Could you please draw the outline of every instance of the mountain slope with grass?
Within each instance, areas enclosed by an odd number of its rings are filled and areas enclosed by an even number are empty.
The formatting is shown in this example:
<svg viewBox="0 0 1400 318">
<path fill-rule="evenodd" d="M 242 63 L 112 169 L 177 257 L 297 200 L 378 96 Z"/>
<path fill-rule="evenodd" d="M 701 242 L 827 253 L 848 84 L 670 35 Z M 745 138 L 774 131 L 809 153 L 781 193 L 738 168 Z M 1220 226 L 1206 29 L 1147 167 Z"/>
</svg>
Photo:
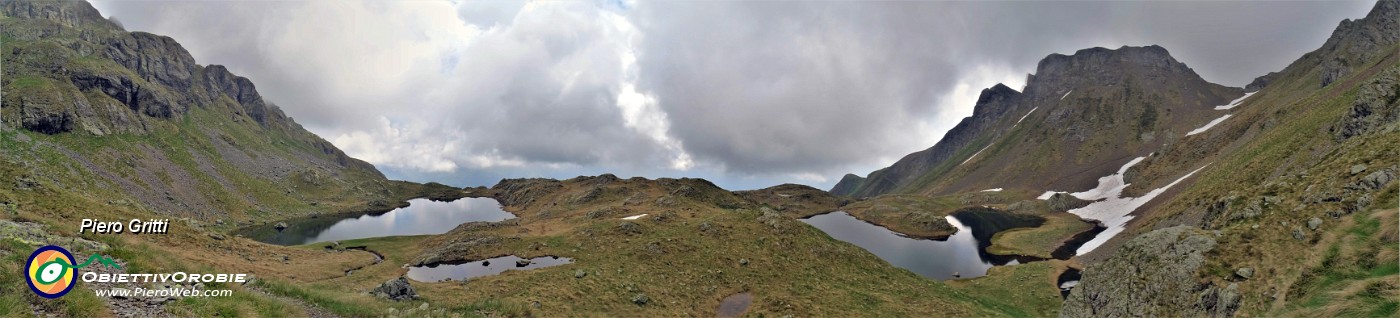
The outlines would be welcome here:
<svg viewBox="0 0 1400 318">
<path fill-rule="evenodd" d="M 1136 212 L 1139 216 L 1117 242 L 1086 256 L 1085 280 L 1066 302 L 1066 314 L 1085 311 L 1114 312 L 1123 305 L 1174 310 L 1224 309 L 1224 313 L 1265 316 L 1395 316 L 1400 305 L 1400 219 L 1400 195 L 1396 181 L 1400 176 L 1400 50 L 1400 2 L 1380 0 L 1365 18 L 1343 21 L 1321 47 L 1280 70 L 1255 81 L 1258 92 L 1230 111 L 1233 116 L 1207 132 L 1183 139 L 1129 170 L 1134 182 L 1126 192 L 1141 193 L 1179 177 L 1183 171 L 1201 168 L 1195 179 Z M 1162 241 L 1164 230 L 1181 226 L 1198 228 L 1209 234 L 1179 241 L 1208 241 L 1197 246 L 1214 245 L 1197 251 L 1199 262 L 1175 272 L 1185 284 L 1175 291 L 1127 292 L 1125 282 L 1154 279 L 1155 273 L 1132 273 L 1112 264 L 1161 256 L 1143 253 L 1145 241 Z M 1189 303 L 1140 305 L 1139 298 L 1178 299 L 1200 299 Z"/>
<path fill-rule="evenodd" d="M 232 229 L 297 217 L 382 210 L 403 206 L 408 198 L 429 196 L 449 198 L 462 196 L 459 188 L 388 180 L 373 165 L 350 157 L 327 141 L 307 131 L 259 94 L 252 82 L 217 65 L 198 65 L 186 50 L 171 38 L 142 32 L 127 32 L 83 1 L 6 1 L 0 2 L 0 144 L 0 256 L 5 259 L 0 281 L 19 282 L 18 267 L 35 246 L 54 244 L 65 246 L 77 255 L 101 254 L 114 256 L 131 273 L 190 270 L 253 274 L 271 283 L 293 281 L 297 273 L 337 272 L 340 263 L 356 262 L 369 255 L 315 255 L 235 238 Z M 82 285 L 60 301 L 46 301 L 8 282 L 0 296 L 0 316 L 51 314 L 62 316 L 146 315 L 166 313 L 187 316 L 238 315 L 299 315 L 303 307 L 295 301 L 263 293 L 255 286 L 210 286 L 236 289 L 237 297 L 175 300 L 156 302 L 95 298 L 91 286 Z M 167 235 L 78 234 L 78 224 L 85 218 L 113 221 L 136 219 L 171 219 Z"/>
<path fill-rule="evenodd" d="M 252 82 L 217 65 L 199 65 L 174 39 L 142 32 L 128 32 L 106 19 L 84 1 L 4 1 L 0 18 L 0 38 L 4 46 L 3 106 L 0 115 L 7 136 L 5 159 L 24 168 L 26 175 L 16 177 L 21 188 L 33 183 L 49 183 L 63 188 L 111 194 L 110 201 L 124 201 L 162 215 L 209 220 L 220 219 L 230 223 L 334 211 L 374 201 L 387 207 L 399 199 L 402 185 L 388 180 L 372 165 L 350 157 L 330 143 L 307 131 L 260 95 Z"/>
<path fill-rule="evenodd" d="M 1022 93 L 1000 85 L 984 90 L 973 116 L 965 119 L 932 148 L 909 155 L 889 167 L 875 171 L 865 178 L 847 174 L 832 190 L 833 194 L 857 197 L 867 197 L 890 193 L 942 195 L 996 188 L 1032 190 L 1060 189 L 1077 191 L 1093 187 L 1097 179 L 1112 172 L 1133 157 L 1144 155 L 1176 142 L 1181 134 L 1213 120 L 1213 107 L 1225 104 L 1243 94 L 1243 90 L 1210 83 L 1202 79 L 1190 68 L 1172 58 L 1167 50 L 1158 46 L 1113 48 L 1094 48 L 1081 50 L 1072 55 L 1052 54 L 1041 61 Z"/>
</svg>

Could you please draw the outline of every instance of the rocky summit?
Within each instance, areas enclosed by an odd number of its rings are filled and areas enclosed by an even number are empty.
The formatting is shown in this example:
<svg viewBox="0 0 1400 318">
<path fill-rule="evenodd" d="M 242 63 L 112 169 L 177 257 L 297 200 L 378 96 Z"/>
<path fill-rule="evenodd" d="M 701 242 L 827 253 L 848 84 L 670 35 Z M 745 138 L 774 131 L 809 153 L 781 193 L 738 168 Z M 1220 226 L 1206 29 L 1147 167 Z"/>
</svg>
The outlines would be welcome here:
<svg viewBox="0 0 1400 318">
<path fill-rule="evenodd" d="M 1378 0 L 1364 18 L 1341 21 L 1319 47 L 1280 69 L 1264 72 L 1241 88 L 1211 83 L 1161 45 L 1094 47 L 1040 58 L 1022 88 L 998 84 L 979 90 L 970 112 L 938 141 L 879 170 L 845 174 L 829 190 L 793 183 L 735 191 L 701 178 L 595 175 L 550 179 L 578 163 L 509 158 L 508 142 L 492 141 L 506 163 L 420 178 L 526 174 L 469 187 L 395 180 L 298 124 L 246 77 L 196 58 L 175 38 L 127 29 L 86 2 L 0 0 L 0 244 L 0 316 L 86 317 L 213 316 L 375 317 L 698 316 L 747 317 L 1121 317 L 1130 316 L 1395 317 L 1400 303 L 1400 122 L 1400 1 Z M 49 244 L 62 247 L 96 275 L 184 273 L 241 274 L 248 279 L 232 282 L 76 281 L 70 293 L 51 300 L 36 287 L 31 254 Z M 735 57 L 627 47 L 621 64 L 606 46 L 604 69 L 620 69 L 637 87 L 612 82 L 583 96 L 605 103 L 606 118 L 638 131 L 651 129 L 618 91 L 651 94 L 670 77 L 632 70 L 670 53 L 701 64 Z M 470 24 L 474 36 L 505 36 L 564 60 L 567 67 L 592 66 L 559 42 L 516 34 L 518 26 Z M 748 169 L 716 158 L 652 134 L 646 137 L 703 164 L 691 171 L 722 174 Z M 165 233 L 93 233 L 78 224 L 137 224 L 158 219 Z M 224 296 L 132 296 L 132 290 L 227 291 Z M 861 64 L 842 59 L 814 60 L 818 70 L 844 76 Z M 665 24 L 606 20 L 627 38 Z M 538 98 L 510 89 L 501 98 L 572 107 L 570 99 Z M 593 72 L 539 72 L 530 76 L 569 78 L 570 85 L 597 80 Z M 764 88 L 808 85 L 759 72 Z M 596 41 L 586 29 L 557 33 L 571 43 Z M 865 15 L 862 9 L 817 14 L 824 21 Z M 797 38 L 804 47 L 835 48 L 814 36 Z M 517 15 L 560 12 L 533 2 Z M 704 34 L 763 35 L 715 27 Z M 674 48 L 704 43 L 689 37 L 664 46 Z M 934 68 L 892 65 L 906 73 Z M 757 48 L 787 58 L 793 51 Z M 472 51 L 501 44 L 483 40 Z M 807 25 L 774 18 L 799 30 Z M 546 86 L 546 94 L 572 95 Z M 744 171 L 794 177 L 798 174 Z"/>
<path fill-rule="evenodd" d="M 1022 93 L 1000 84 L 982 91 L 972 116 L 964 119 L 931 148 L 908 155 L 889 167 L 874 171 L 864 178 L 848 174 L 831 190 L 833 194 L 855 197 L 867 197 L 890 193 L 916 193 L 937 195 L 1004 187 L 1063 189 L 1092 187 L 1097 179 L 1114 171 L 1133 154 L 1152 152 L 1176 141 L 1180 135 L 1213 119 L 1213 106 L 1225 104 L 1242 94 L 1244 90 L 1208 83 L 1190 68 L 1173 58 L 1166 49 L 1158 46 L 1113 48 L 1094 48 L 1081 50 L 1071 55 L 1054 54 L 1042 59 Z"/>
</svg>

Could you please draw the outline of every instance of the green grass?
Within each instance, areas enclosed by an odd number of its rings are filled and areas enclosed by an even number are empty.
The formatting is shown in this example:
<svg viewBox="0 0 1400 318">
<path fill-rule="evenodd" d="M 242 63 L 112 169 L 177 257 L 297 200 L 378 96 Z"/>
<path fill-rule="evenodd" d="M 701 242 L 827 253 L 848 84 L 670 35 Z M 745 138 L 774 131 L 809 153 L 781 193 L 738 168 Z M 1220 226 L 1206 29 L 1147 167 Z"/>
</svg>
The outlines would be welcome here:
<svg viewBox="0 0 1400 318">
<path fill-rule="evenodd" d="M 270 294 L 298 299 L 313 304 L 334 314 L 350 317 L 360 317 L 375 316 L 383 311 L 384 307 L 379 305 L 343 300 L 337 296 L 345 293 L 331 290 L 306 288 L 284 282 L 262 279 L 254 281 L 253 285 L 263 289 Z"/>
<path fill-rule="evenodd" d="M 1042 226 L 1031 228 L 1014 228 L 997 233 L 992 239 L 993 245 L 987 248 L 988 253 L 999 255 L 1024 255 L 1045 258 L 1052 258 L 1051 254 L 1065 242 L 1081 232 L 1087 231 L 1093 228 L 1093 224 L 1083 221 L 1077 216 L 1067 213 L 1054 213 L 1044 216 L 1047 222 Z"/>
</svg>

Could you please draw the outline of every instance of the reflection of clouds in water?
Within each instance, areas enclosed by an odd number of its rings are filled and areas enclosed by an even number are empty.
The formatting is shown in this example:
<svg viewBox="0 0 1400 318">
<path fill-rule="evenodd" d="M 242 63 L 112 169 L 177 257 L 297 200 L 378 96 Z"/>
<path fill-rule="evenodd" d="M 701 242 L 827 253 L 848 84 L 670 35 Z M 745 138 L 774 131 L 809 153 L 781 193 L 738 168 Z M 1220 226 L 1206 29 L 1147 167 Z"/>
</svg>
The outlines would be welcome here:
<svg viewBox="0 0 1400 318">
<path fill-rule="evenodd" d="M 945 219 L 959 230 L 945 241 L 911 238 L 903 236 L 891 230 L 859 220 L 844 212 L 834 212 L 801 220 L 820 229 L 835 239 L 852 243 L 893 264 L 929 278 L 942 280 L 956 278 L 951 275 L 956 272 L 964 278 L 982 276 L 993 264 L 981 258 L 978 249 L 978 245 L 971 228 L 950 215 Z"/>
<path fill-rule="evenodd" d="M 409 207 L 394 210 L 381 215 L 368 215 L 342 220 L 311 238 L 301 244 L 372 237 L 437 234 L 445 233 L 463 223 L 481 221 L 499 221 L 514 218 L 514 215 L 504 211 L 494 199 L 486 198 L 465 198 L 450 202 L 436 202 L 425 199 L 411 199 Z"/>
<path fill-rule="evenodd" d="M 572 263 L 572 259 L 564 257 L 556 257 L 550 256 L 538 257 L 530 260 L 530 264 L 526 266 L 519 266 L 516 262 L 523 259 L 513 255 L 459 264 L 443 264 L 432 266 L 421 266 L 409 267 L 408 278 L 423 282 L 440 282 L 448 279 L 461 280 L 484 276 L 494 275 L 513 270 L 527 270 L 554 266 Z"/>
</svg>

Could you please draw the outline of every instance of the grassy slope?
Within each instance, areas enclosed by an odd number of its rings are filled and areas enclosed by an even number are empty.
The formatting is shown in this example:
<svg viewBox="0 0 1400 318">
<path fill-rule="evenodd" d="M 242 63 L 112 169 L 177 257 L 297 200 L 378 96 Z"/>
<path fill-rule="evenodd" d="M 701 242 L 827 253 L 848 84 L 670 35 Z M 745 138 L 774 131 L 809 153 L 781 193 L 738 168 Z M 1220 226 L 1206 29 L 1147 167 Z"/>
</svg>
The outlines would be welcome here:
<svg viewBox="0 0 1400 318">
<path fill-rule="evenodd" d="M 988 253 L 1000 255 L 1024 255 L 1042 258 L 1052 258 L 1051 253 L 1078 234 L 1091 229 L 1095 226 L 1072 214 L 1063 212 L 1054 212 L 1041 216 L 1046 219 L 1046 224 L 1033 228 L 1015 228 L 997 233 L 993 238 L 993 244 L 986 249 Z"/>
<path fill-rule="evenodd" d="M 474 279 L 466 282 L 414 283 L 422 296 L 432 304 L 462 312 L 488 307 L 507 313 L 524 310 L 537 314 L 622 315 L 671 316 L 712 314 L 722 297 L 749 290 L 756 298 L 749 314 L 815 316 L 872 315 L 881 316 L 970 315 L 975 316 L 1044 314 L 1043 302 L 1022 300 L 1057 298 L 1052 280 L 1041 289 L 1021 290 L 1014 299 L 997 298 L 997 293 L 969 287 L 952 287 L 892 266 L 857 247 L 831 238 L 819 230 L 782 215 L 765 216 L 764 208 L 742 203 L 739 208 L 721 208 L 705 201 L 682 199 L 674 206 L 619 204 L 639 192 L 651 203 L 675 189 L 652 181 L 628 180 L 606 186 L 605 194 L 581 204 L 573 200 L 589 190 L 586 183 L 567 181 L 565 187 L 532 200 L 530 205 L 507 207 L 521 217 L 518 225 L 472 229 L 461 228 L 443 236 L 384 238 L 354 241 L 386 254 L 388 264 L 409 263 L 420 254 L 442 248 L 454 240 L 473 237 L 500 237 L 502 243 L 473 246 L 464 259 L 481 259 L 503 255 L 530 257 L 553 255 L 574 258 L 572 264 Z M 354 275 L 315 283 L 330 289 L 362 287 L 397 276 L 406 270 L 388 266 L 367 269 Z M 1026 267 L 1023 275 L 1052 276 L 1050 268 Z M 627 210 L 591 217 L 584 211 L 597 211 L 620 206 Z M 635 222 L 621 221 L 619 217 L 643 213 L 652 215 Z M 642 293 L 652 300 L 644 305 L 633 304 L 632 297 Z M 716 198 L 728 195 L 720 189 L 704 189 Z M 584 278 L 574 278 L 577 270 L 587 273 Z M 538 301 L 538 309 L 528 306 Z"/>
<path fill-rule="evenodd" d="M 1186 190 L 1137 223 L 1138 232 L 1160 227 L 1188 218 L 1206 218 L 1212 228 L 1221 230 L 1220 245 L 1212 254 L 1203 279 L 1223 283 L 1237 282 L 1241 288 L 1241 312 L 1266 315 L 1332 315 L 1395 316 L 1400 279 L 1395 270 L 1397 243 L 1394 216 L 1397 192 L 1395 182 L 1369 196 L 1374 200 L 1369 209 L 1333 218 L 1327 214 L 1353 206 L 1357 198 L 1349 195 L 1337 202 L 1312 202 L 1305 199 L 1324 193 L 1337 193 L 1344 186 L 1375 170 L 1397 168 L 1400 158 L 1400 134 L 1375 132 L 1337 142 L 1331 130 L 1347 113 L 1362 88 L 1376 76 L 1400 67 L 1393 52 L 1321 90 L 1312 70 L 1292 72 L 1244 104 L 1236 117 L 1194 140 L 1198 148 L 1220 148 L 1221 153 L 1190 161 L 1200 150 L 1183 147 L 1168 150 L 1162 158 L 1145 164 L 1144 175 L 1166 175 L 1171 168 L 1213 161 Z M 1225 210 L 1233 213 L 1264 197 L 1280 197 L 1280 203 L 1264 206 L 1259 216 L 1237 218 L 1202 215 L 1209 203 L 1224 202 Z M 1257 273 L 1254 279 L 1243 280 L 1233 275 L 1234 268 L 1251 267 Z M 1316 232 L 1302 226 L 1313 216 L 1325 221 Z M 1350 175 L 1349 168 L 1360 163 L 1371 169 L 1359 175 Z M 1305 233 L 1302 242 L 1291 237 L 1295 229 Z"/>
</svg>

